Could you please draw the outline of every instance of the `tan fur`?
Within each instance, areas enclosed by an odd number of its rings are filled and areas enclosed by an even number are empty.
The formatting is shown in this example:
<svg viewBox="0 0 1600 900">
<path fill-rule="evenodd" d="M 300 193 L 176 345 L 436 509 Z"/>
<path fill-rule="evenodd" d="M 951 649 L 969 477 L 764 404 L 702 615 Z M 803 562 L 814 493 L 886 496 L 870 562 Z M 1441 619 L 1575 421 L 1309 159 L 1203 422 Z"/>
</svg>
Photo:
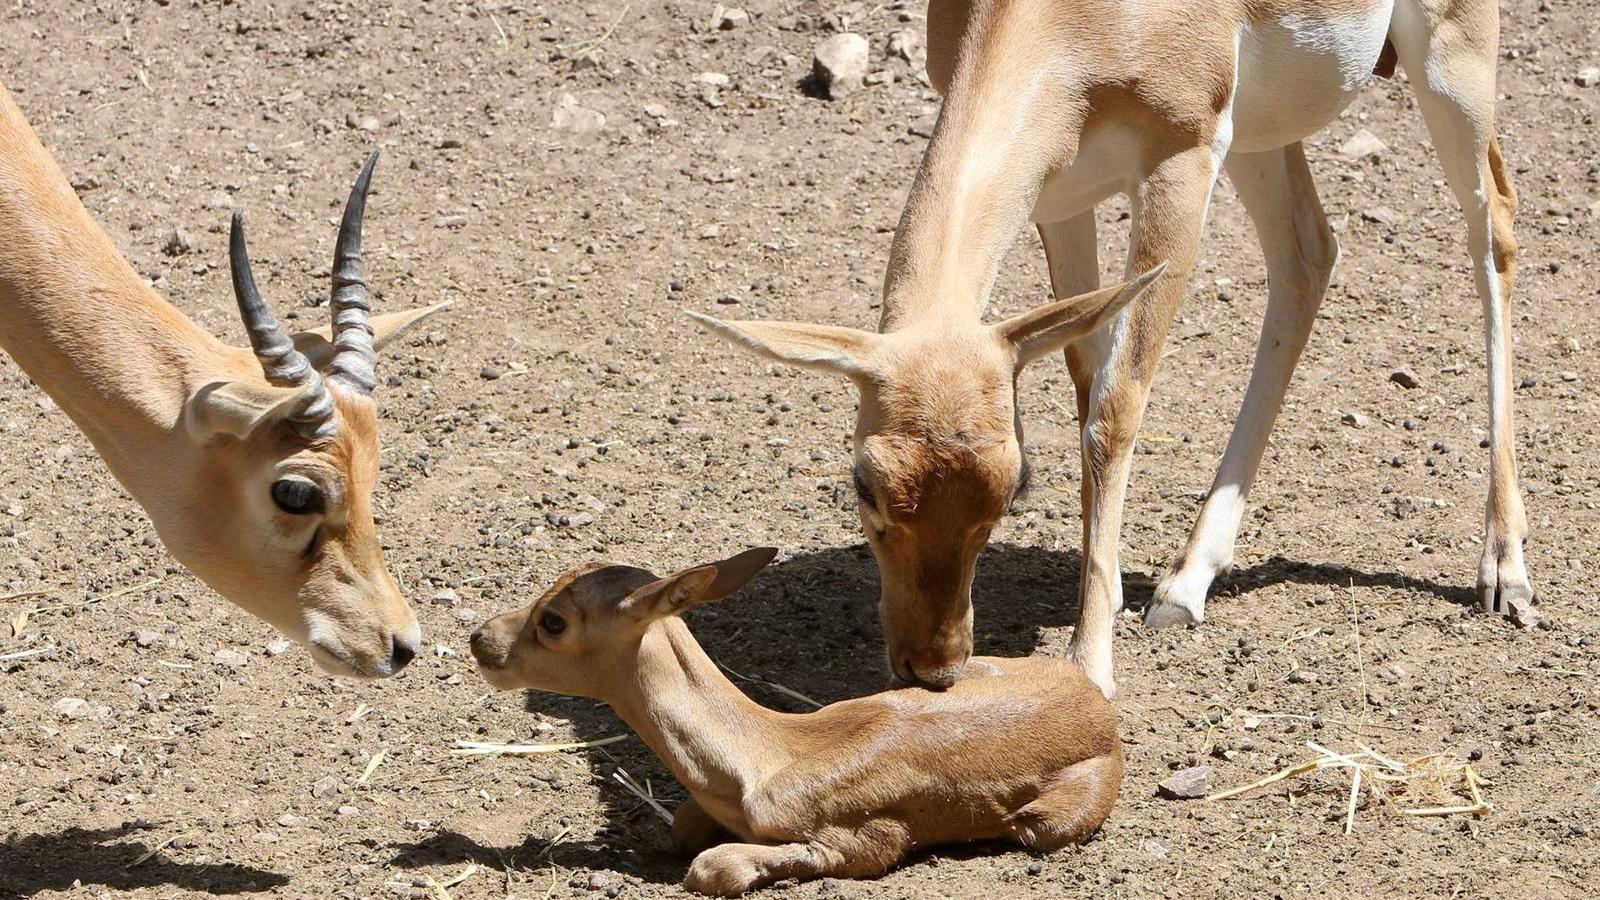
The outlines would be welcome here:
<svg viewBox="0 0 1600 900">
<path fill-rule="evenodd" d="M 965 677 L 941 694 L 910 687 L 845 701 L 800 715 L 772 712 L 751 701 L 722 675 L 677 615 L 690 606 L 723 598 L 751 578 L 773 553 L 754 551 L 657 580 L 642 569 L 597 563 L 568 572 L 533 605 L 493 619 L 472 636 L 472 649 L 486 678 L 500 690 L 534 688 L 607 701 L 662 759 L 692 796 L 676 812 L 673 843 L 684 853 L 696 853 L 684 886 L 706 894 L 735 895 L 784 879 L 877 876 L 915 849 L 964 841 L 1003 840 L 1045 850 L 1084 840 L 1098 829 L 1114 805 L 1124 770 L 1114 709 L 1076 667 L 1062 660 L 974 658 Z M 555 635 L 541 624 L 547 613 L 560 616 L 565 628 Z"/>
<path fill-rule="evenodd" d="M 371 495 L 378 473 L 379 440 L 376 409 L 368 397 L 335 392 L 338 428 L 331 439 L 309 445 L 273 418 L 239 438 L 195 426 L 228 386 L 232 397 L 274 399 L 286 390 L 268 385 L 252 352 L 222 345 L 161 298 L 131 269 L 82 205 L 4 86 L 0 84 L 0 345 L 86 434 L 116 477 L 146 510 L 170 552 L 223 596 L 310 647 L 317 662 L 335 673 L 371 677 L 393 674 L 418 646 L 418 624 L 384 563 L 373 522 Z M 287 474 L 304 476 L 322 488 L 330 503 L 324 515 L 287 515 L 273 506 L 272 482 Z M 373 318 L 380 344 L 428 313 L 426 309 Z M 298 336 L 308 346 L 326 345 L 325 335 Z M 315 535 L 316 551 L 304 556 Z"/>
<path fill-rule="evenodd" d="M 1251 212 L 1259 227 L 1293 227 L 1294 241 L 1269 234 L 1274 300 L 1250 394 L 1212 493 L 1229 504 L 1204 510 L 1190 547 L 1147 609 L 1150 624 L 1198 621 L 1209 581 L 1226 563 L 1255 468 L 1337 253 L 1297 143 L 1338 115 L 1373 71 L 1405 65 L 1417 89 L 1453 190 L 1467 212 L 1472 253 L 1492 256 L 1502 306 L 1510 297 L 1515 199 L 1492 129 L 1497 5 L 1482 0 L 932 0 L 928 17 L 928 73 L 946 99 L 891 246 L 876 357 L 910 346 L 927 355 L 916 366 L 858 364 L 857 459 L 875 481 L 887 510 L 863 517 L 883 577 L 882 607 L 892 666 L 933 687 L 952 682 L 972 646 L 958 636 L 972 617 L 966 589 L 982 540 L 1010 500 L 1004 472 L 1020 458 L 1020 427 L 999 423 L 1016 406 L 1008 360 L 972 351 L 1002 259 L 1030 218 L 1040 229 L 1058 297 L 1097 288 L 1093 206 L 1114 193 L 1129 196 L 1133 212 L 1128 273 L 1167 263 L 1167 272 L 1105 327 L 1065 344 L 1083 435 L 1083 567 L 1072 655 L 1101 688 L 1112 692 L 1111 622 L 1122 601 L 1117 549 L 1132 452 L 1165 337 L 1193 268 L 1214 180 L 1223 166 L 1264 179 Z M 1487 534 L 1479 581 L 1485 608 L 1520 616 L 1532 598 L 1520 552 L 1526 527 L 1516 486 L 1507 377 L 1497 373 L 1490 388 L 1494 445 Z M 938 484 L 945 495 L 966 497 L 915 528 L 878 527 Z M 1485 295 L 1496 372 L 1509 373 L 1508 316 Z M 725 323 L 715 331 L 762 352 L 760 335 L 778 323 Z M 896 441 L 891 467 L 862 454 L 885 432 Z M 959 431 L 975 460 L 951 466 L 948 435 Z M 942 559 L 942 574 L 929 582 L 927 559 Z M 860 357 L 858 332 L 844 356 Z M 914 432 L 893 427 L 905 419 L 920 423 Z"/>
</svg>

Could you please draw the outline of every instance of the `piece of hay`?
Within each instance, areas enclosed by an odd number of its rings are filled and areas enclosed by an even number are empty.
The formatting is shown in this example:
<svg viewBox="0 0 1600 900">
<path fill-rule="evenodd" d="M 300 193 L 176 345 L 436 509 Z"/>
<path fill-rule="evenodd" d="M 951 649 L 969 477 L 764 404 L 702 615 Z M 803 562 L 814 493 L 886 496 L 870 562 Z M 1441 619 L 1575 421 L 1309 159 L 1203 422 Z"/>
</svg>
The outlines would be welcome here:
<svg viewBox="0 0 1600 900">
<path fill-rule="evenodd" d="M 613 774 L 613 778 L 623 787 L 651 807 L 670 827 L 674 821 L 674 816 L 627 772 L 619 767 Z"/>
<path fill-rule="evenodd" d="M 631 735 L 622 734 L 586 741 L 544 744 L 513 744 L 466 740 L 457 740 L 450 754 L 458 756 L 506 755 L 525 755 L 554 753 L 570 750 L 598 748 L 625 740 Z"/>
<path fill-rule="evenodd" d="M 1307 742 L 1307 747 L 1317 754 L 1316 758 L 1290 766 L 1250 783 L 1210 794 L 1204 799 L 1213 801 L 1229 799 L 1278 782 L 1323 769 L 1350 770 L 1351 782 L 1345 809 L 1343 832 L 1347 835 L 1353 832 L 1356 813 L 1364 790 L 1380 806 L 1390 806 L 1401 814 L 1410 816 L 1487 815 L 1494 807 L 1482 796 L 1481 787 L 1488 784 L 1469 764 L 1452 756 L 1437 754 L 1420 757 L 1402 763 L 1361 743 L 1355 752 L 1339 753 L 1314 742 Z M 1399 807 L 1393 794 L 1412 797 L 1430 793 L 1436 805 Z"/>
</svg>

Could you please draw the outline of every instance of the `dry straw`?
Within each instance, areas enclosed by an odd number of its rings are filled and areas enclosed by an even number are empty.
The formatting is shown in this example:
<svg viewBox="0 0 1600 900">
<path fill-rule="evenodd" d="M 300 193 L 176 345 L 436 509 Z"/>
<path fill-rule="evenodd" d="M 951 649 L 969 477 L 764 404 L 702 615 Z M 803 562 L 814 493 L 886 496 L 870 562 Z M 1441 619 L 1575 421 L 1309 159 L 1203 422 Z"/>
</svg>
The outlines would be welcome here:
<svg viewBox="0 0 1600 900">
<path fill-rule="evenodd" d="M 1288 767 L 1256 781 L 1208 795 L 1205 799 L 1213 801 L 1232 798 L 1281 781 L 1325 769 L 1349 771 L 1351 779 L 1344 820 L 1344 834 L 1351 834 L 1364 788 L 1376 805 L 1391 807 L 1403 815 L 1425 817 L 1465 814 L 1481 817 L 1493 809 L 1479 788 L 1490 784 L 1466 762 L 1445 754 L 1428 755 L 1403 762 L 1390 758 L 1361 743 L 1354 753 L 1338 753 L 1315 742 L 1307 742 L 1307 747 L 1318 755 L 1314 758 Z M 1427 799 L 1429 805 L 1402 806 L 1400 796 L 1413 804 Z"/>
</svg>

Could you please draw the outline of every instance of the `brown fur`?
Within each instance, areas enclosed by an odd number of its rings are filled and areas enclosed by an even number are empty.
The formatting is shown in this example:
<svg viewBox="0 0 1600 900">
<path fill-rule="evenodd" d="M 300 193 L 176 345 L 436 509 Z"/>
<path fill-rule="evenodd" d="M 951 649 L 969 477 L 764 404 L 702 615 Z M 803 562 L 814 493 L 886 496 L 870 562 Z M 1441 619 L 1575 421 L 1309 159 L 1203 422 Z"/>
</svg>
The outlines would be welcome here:
<svg viewBox="0 0 1600 900">
<path fill-rule="evenodd" d="M 307 445 L 285 424 L 270 417 L 244 436 L 214 432 L 203 427 L 226 397 L 230 416 L 250 412 L 250 403 L 274 404 L 288 390 L 268 385 L 252 352 L 225 346 L 192 323 L 145 284 L 88 214 L 4 87 L 0 85 L 0 316 L 0 344 L 85 433 L 118 479 L 146 510 L 170 552 L 227 599 L 314 648 L 317 662 L 344 675 L 379 676 L 395 672 L 397 646 L 415 650 L 418 625 L 381 557 L 370 499 L 378 470 L 379 440 L 376 409 L 368 397 L 336 393 L 338 431 L 331 440 Z M 324 516 L 290 516 L 276 509 L 269 495 L 273 481 L 292 472 L 321 485 L 330 502 Z M 376 317 L 372 323 L 381 344 L 421 318 L 426 309 Z M 299 335 L 306 346 L 326 345 L 326 335 Z M 315 534 L 317 551 L 303 555 Z"/>
<path fill-rule="evenodd" d="M 676 813 L 673 842 L 685 853 L 697 853 L 685 879 L 686 888 L 710 894 L 735 895 L 787 878 L 860 877 L 882 874 L 914 848 L 976 840 L 1005 840 L 1044 850 L 1085 840 L 1099 828 L 1114 804 L 1124 770 L 1114 709 L 1076 667 L 1062 660 L 974 658 L 967 676 L 942 693 L 906 688 L 842 702 L 802 715 L 776 713 L 753 703 L 724 677 L 677 616 L 686 607 L 723 598 L 751 578 L 772 554 L 752 551 L 722 563 L 697 567 L 660 580 L 635 567 L 593 564 L 572 570 L 531 606 L 496 617 L 473 635 L 472 649 L 486 678 L 499 689 L 533 688 L 596 698 L 611 704 L 692 794 Z M 566 629 L 554 636 L 539 624 L 547 612 L 561 616 Z"/>
</svg>

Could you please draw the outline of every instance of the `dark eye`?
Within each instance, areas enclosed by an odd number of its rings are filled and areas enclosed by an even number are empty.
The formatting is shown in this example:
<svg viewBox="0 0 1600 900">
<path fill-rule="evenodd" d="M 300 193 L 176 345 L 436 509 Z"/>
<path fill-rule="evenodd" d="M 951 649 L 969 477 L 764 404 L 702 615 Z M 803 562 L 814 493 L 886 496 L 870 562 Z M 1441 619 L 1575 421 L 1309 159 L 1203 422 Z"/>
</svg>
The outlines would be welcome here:
<svg viewBox="0 0 1600 900">
<path fill-rule="evenodd" d="M 858 469 L 854 474 L 854 487 L 860 502 L 868 506 L 876 508 L 877 504 L 875 495 L 863 476 Z"/>
<path fill-rule="evenodd" d="M 547 611 L 541 616 L 539 624 L 541 629 L 548 635 L 552 637 L 559 637 L 567 628 L 567 623 L 564 617 L 552 612 Z"/>
<path fill-rule="evenodd" d="M 321 488 L 307 479 L 299 477 L 287 477 L 275 481 L 272 486 L 272 498 L 279 509 L 286 513 L 297 515 L 319 513 L 324 510 L 324 496 Z"/>
</svg>

